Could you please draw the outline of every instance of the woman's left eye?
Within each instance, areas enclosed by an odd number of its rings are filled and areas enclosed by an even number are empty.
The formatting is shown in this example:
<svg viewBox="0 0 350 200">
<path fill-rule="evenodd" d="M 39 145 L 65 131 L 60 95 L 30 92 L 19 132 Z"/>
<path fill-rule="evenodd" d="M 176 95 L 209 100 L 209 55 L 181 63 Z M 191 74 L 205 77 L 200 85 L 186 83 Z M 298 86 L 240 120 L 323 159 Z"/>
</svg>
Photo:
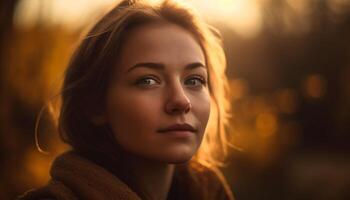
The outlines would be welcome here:
<svg viewBox="0 0 350 200">
<path fill-rule="evenodd" d="M 137 85 L 142 86 L 151 86 L 157 84 L 158 84 L 158 82 L 155 78 L 151 77 L 146 77 L 139 79 L 136 83 Z"/>
<path fill-rule="evenodd" d="M 194 77 L 187 79 L 185 82 L 186 85 L 193 86 L 201 86 L 206 84 L 206 82 L 203 78 L 197 77 Z"/>
</svg>

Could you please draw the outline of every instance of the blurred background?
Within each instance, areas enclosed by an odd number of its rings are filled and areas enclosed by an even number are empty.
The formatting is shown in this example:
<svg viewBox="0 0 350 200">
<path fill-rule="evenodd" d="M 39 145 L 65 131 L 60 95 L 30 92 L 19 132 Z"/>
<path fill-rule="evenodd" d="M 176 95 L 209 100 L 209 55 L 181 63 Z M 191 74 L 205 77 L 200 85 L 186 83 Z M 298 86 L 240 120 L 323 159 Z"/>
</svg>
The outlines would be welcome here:
<svg viewBox="0 0 350 200">
<path fill-rule="evenodd" d="M 350 0 L 182 0 L 194 6 L 208 22 L 215 26 L 222 32 L 228 63 L 227 73 L 232 91 L 233 116 L 231 129 L 234 136 L 234 143 L 243 151 L 233 150 L 228 167 L 223 169 L 237 200 L 273 199 L 298 199 L 317 200 L 328 199 L 341 200 L 350 199 L 350 21 Z M 82 32 L 118 1 L 113 0 L 1 0 L 0 5 L 0 133 L 0 199 L 11 199 L 27 190 L 44 184 L 48 179 L 48 172 L 52 159 L 67 147 L 60 143 L 55 129 L 45 109 L 38 131 L 38 135 L 41 147 L 52 154 L 45 155 L 36 150 L 34 134 L 36 120 L 41 109 L 47 100 L 55 98 L 63 78 L 63 73 L 67 62 Z"/>
</svg>

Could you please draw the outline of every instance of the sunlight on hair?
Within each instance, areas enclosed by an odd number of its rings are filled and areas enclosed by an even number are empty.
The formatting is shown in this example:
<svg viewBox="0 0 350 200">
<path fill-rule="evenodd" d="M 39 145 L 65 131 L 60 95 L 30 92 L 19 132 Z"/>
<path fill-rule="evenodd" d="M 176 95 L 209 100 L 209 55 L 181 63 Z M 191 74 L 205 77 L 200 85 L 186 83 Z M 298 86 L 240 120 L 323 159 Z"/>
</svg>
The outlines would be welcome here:
<svg viewBox="0 0 350 200">
<path fill-rule="evenodd" d="M 75 31 L 80 29 L 91 21 L 95 19 L 110 8 L 112 6 L 119 2 L 114 0 L 101 0 L 97 1 L 93 0 L 77 0 L 73 1 L 67 0 L 52 0 L 48 1 L 38 0 L 20 0 L 20 1 L 16 9 L 14 20 L 16 26 L 22 28 L 28 28 L 39 25 L 48 26 L 61 26 L 71 31 Z M 186 0 L 175 0 L 178 2 L 188 4 L 198 9 L 199 12 L 208 20 L 224 24 L 243 37 L 255 37 L 260 31 L 262 24 L 260 1 L 256 0 Z M 151 3 L 157 3 L 162 0 L 146 0 Z"/>
</svg>

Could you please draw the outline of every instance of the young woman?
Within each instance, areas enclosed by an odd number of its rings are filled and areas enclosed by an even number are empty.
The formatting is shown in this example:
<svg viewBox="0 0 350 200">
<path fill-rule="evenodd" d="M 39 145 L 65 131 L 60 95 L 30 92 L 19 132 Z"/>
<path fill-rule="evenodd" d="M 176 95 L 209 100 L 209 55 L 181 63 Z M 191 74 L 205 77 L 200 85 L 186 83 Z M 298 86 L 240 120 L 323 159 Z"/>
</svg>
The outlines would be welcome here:
<svg viewBox="0 0 350 200">
<path fill-rule="evenodd" d="M 223 199 L 232 200 L 233 196 L 222 174 L 217 168 L 227 155 L 229 142 L 225 127 L 229 116 L 229 105 L 226 92 L 225 58 L 218 32 L 204 22 L 188 8 L 171 1 L 166 1 L 156 4 L 144 1 L 122 1 L 96 24 L 83 40 L 73 56 L 66 72 L 62 90 L 62 104 L 60 109 L 59 128 L 61 138 L 73 148 L 56 158 L 50 171 L 51 179 L 47 185 L 42 188 L 29 191 L 20 198 L 25 199 L 152 199 L 156 200 L 173 199 L 207 199 L 218 200 Z"/>
</svg>

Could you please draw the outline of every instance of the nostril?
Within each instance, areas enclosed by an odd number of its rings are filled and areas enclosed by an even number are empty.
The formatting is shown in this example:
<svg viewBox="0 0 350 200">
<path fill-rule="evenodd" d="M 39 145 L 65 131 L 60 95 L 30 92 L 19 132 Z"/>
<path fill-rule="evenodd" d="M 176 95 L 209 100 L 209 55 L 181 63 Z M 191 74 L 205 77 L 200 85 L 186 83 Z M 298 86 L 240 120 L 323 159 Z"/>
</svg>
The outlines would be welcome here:
<svg viewBox="0 0 350 200">
<path fill-rule="evenodd" d="M 192 106 L 193 105 L 189 102 L 186 108 L 185 109 L 186 112 L 189 112 L 191 110 Z"/>
</svg>

